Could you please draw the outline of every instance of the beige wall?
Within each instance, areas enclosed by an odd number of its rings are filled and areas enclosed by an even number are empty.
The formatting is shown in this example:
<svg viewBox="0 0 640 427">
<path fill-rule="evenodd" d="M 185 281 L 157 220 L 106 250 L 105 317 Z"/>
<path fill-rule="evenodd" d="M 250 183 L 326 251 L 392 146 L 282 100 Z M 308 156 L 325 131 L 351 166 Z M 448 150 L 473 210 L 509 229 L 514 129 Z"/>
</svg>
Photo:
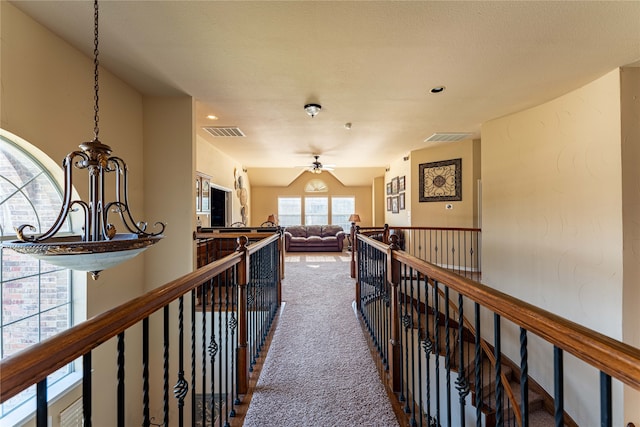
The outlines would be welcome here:
<svg viewBox="0 0 640 427">
<path fill-rule="evenodd" d="M 254 224 L 252 217 L 251 183 L 248 175 L 243 170 L 243 165 L 234 159 L 225 154 L 198 135 L 197 143 L 196 170 L 211 177 L 211 181 L 212 185 L 220 189 L 231 192 L 232 212 L 232 217 L 228 224 L 241 221 L 241 203 L 238 190 L 234 182 L 237 176 L 242 176 L 243 187 L 247 190 L 248 206 L 248 220 L 249 224 Z M 265 220 L 261 220 L 258 225 Z"/>
<path fill-rule="evenodd" d="M 281 196 L 355 196 L 356 211 L 360 216 L 361 220 L 360 226 L 371 226 L 372 222 L 372 191 L 371 187 L 346 187 L 330 173 L 324 172 L 320 175 L 304 172 L 287 187 L 262 187 L 258 186 L 254 183 L 252 187 L 252 198 L 251 196 L 253 218 L 251 225 L 258 226 L 267 219 L 268 215 L 278 212 L 278 197 Z M 304 189 L 307 183 L 313 179 L 321 179 L 328 185 L 328 192 L 320 193 L 305 193 Z"/>
<path fill-rule="evenodd" d="M 637 307 L 640 300 L 640 221 L 640 167 L 640 103 L 640 68 L 623 68 L 621 72 L 622 173 L 622 192 L 623 196 L 622 213 L 624 231 L 623 236 L 623 293 L 622 297 L 623 305 L 623 341 L 640 348 L 640 312 Z M 625 422 L 634 420 L 637 425 L 640 421 L 640 392 L 625 388 Z"/>
<path fill-rule="evenodd" d="M 410 225 L 415 226 L 446 227 L 478 227 L 478 181 L 480 177 L 480 140 L 466 140 L 458 142 L 449 143 L 414 151 L 410 154 L 411 160 L 410 200 L 411 212 Z M 462 201 L 434 202 L 419 202 L 419 164 L 453 159 L 462 158 Z M 446 205 L 451 205 L 453 209 L 445 209 Z"/>
<path fill-rule="evenodd" d="M 483 189 L 482 212 L 482 282 L 569 319 L 618 339 L 622 338 L 622 300 L 623 294 L 621 148 L 619 71 L 615 70 L 576 91 L 534 108 L 485 123 L 482 128 L 482 179 Z M 580 425 L 588 425 L 598 417 L 596 405 L 585 405 L 587 401 L 598 402 L 597 374 L 590 372 L 577 376 L 572 363 L 568 363 L 565 387 L 566 405 Z M 541 366 L 533 366 L 531 372 L 536 379 L 552 390 L 551 373 L 541 374 Z M 505 349 L 517 360 L 517 347 Z M 587 396 L 589 400 L 577 401 L 576 396 Z M 623 425 L 622 419 L 616 418 L 613 425 Z M 533 346 L 529 352 L 540 350 Z"/>
<path fill-rule="evenodd" d="M 194 263 L 192 232 L 195 228 L 195 193 L 191 191 L 193 184 L 192 179 L 195 161 L 194 102 L 191 97 L 144 97 L 144 110 L 145 188 L 144 199 L 148 212 L 153 212 L 152 217 L 145 218 L 151 228 L 156 221 L 166 222 L 165 238 L 146 253 L 145 273 L 144 277 L 147 291 L 153 289 L 192 271 Z M 183 254 L 179 258 L 174 255 Z"/>
<path fill-rule="evenodd" d="M 400 159 L 390 163 L 390 165 L 384 176 L 384 192 L 385 196 L 383 202 L 385 217 L 385 223 L 391 226 L 412 226 L 412 204 L 411 191 L 412 187 L 411 178 L 411 161 Z M 398 197 L 398 195 L 392 195 L 390 196 L 386 194 L 386 184 L 391 183 L 394 178 L 405 177 L 405 189 L 404 193 L 405 201 L 405 209 L 400 209 L 397 214 L 387 210 L 387 197 Z"/>
<path fill-rule="evenodd" d="M 383 227 L 385 223 L 386 207 L 386 189 L 384 176 L 374 178 L 372 188 L 372 209 L 373 215 L 372 222 L 372 226 L 379 227 Z"/>
</svg>

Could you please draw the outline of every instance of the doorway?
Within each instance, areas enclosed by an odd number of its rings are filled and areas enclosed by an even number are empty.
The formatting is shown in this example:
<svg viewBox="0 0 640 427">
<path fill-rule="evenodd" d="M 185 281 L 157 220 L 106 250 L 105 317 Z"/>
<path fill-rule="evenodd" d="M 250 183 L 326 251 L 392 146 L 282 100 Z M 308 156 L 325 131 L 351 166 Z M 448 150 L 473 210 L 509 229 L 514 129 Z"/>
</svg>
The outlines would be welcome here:
<svg viewBox="0 0 640 427">
<path fill-rule="evenodd" d="M 230 218 L 229 211 L 230 213 L 230 191 L 226 191 L 212 186 L 211 191 L 211 227 L 224 227 L 228 226 L 228 221 Z"/>
</svg>

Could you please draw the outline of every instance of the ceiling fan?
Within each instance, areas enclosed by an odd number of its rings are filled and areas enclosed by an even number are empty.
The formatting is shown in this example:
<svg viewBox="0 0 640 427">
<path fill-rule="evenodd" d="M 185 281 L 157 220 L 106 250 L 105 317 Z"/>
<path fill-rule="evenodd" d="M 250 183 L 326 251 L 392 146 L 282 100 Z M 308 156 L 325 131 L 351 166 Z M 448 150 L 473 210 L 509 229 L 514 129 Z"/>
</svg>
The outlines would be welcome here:
<svg viewBox="0 0 640 427">
<path fill-rule="evenodd" d="M 308 166 L 302 166 L 305 168 L 310 172 L 313 173 L 318 174 L 322 172 L 323 171 L 330 171 L 334 170 L 335 165 L 323 165 L 319 160 L 319 155 L 315 155 L 313 156 L 315 160 Z"/>
</svg>

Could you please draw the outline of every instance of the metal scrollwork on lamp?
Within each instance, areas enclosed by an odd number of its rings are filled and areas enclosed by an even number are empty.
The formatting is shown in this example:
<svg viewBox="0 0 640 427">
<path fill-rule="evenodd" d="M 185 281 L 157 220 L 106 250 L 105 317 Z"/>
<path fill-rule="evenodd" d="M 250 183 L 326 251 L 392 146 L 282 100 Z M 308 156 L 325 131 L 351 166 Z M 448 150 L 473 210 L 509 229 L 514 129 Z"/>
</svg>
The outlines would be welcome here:
<svg viewBox="0 0 640 427">
<path fill-rule="evenodd" d="M 63 205 L 55 222 L 49 230 L 38 236 L 27 236 L 25 230 L 37 231 L 34 226 L 27 224 L 21 225 L 16 230 L 18 241 L 3 242 L 3 246 L 65 268 L 91 272 L 94 279 L 97 279 L 100 272 L 134 257 L 163 238 L 165 224 L 158 222 L 154 224 L 160 229 L 153 233 L 147 231 L 147 223 L 135 221 L 129 209 L 128 188 L 128 172 L 126 164 L 121 158 L 111 156 L 111 147 L 100 142 L 98 138 L 99 133 L 98 26 L 98 1 L 94 0 L 94 140 L 79 145 L 80 151 L 74 151 L 68 154 L 63 161 L 64 181 Z M 82 236 L 56 236 L 70 213 L 82 208 L 84 215 L 84 224 Z M 73 168 L 87 170 L 89 177 L 89 201 L 72 200 L 73 184 Z M 105 174 L 115 172 L 115 200 L 107 202 L 105 198 Z M 117 233 L 116 227 L 109 221 L 109 213 L 118 214 L 128 233 Z"/>
</svg>

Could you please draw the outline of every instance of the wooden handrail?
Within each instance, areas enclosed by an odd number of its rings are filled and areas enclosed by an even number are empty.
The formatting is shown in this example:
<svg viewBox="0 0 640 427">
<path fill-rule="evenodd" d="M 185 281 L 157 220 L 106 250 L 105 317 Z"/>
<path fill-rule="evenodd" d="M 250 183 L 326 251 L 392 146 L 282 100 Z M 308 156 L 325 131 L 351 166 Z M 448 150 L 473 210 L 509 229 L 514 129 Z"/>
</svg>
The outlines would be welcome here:
<svg viewBox="0 0 640 427">
<path fill-rule="evenodd" d="M 199 269 L 83 322 L 71 328 L 27 348 L 0 361 L 0 402 L 4 402 L 30 385 L 41 381 L 53 372 L 85 354 L 187 293 L 196 288 L 209 279 L 240 263 L 244 253 L 236 252 Z M 249 246 L 246 250 L 251 254 L 280 237 L 275 234 L 260 242 Z"/>
<path fill-rule="evenodd" d="M 390 230 L 428 230 L 451 231 L 464 231 L 481 232 L 481 228 L 475 228 L 453 227 L 431 227 L 409 226 L 388 226 L 387 228 Z M 359 227 L 361 231 L 373 231 L 377 230 L 382 231 L 386 228 L 384 227 L 375 227 Z"/>
<path fill-rule="evenodd" d="M 453 227 L 425 227 L 413 226 L 415 227 L 407 226 L 389 226 L 388 229 L 399 230 L 427 230 L 450 231 L 462 231 L 481 232 L 481 228 L 475 228 Z"/>
<path fill-rule="evenodd" d="M 511 321 L 559 348 L 570 353 L 579 359 L 635 389 L 640 391 L 640 349 L 614 339 L 494 289 L 441 268 L 399 250 L 393 252 L 393 259 L 407 265 L 412 268 L 441 283 L 506 319 Z M 367 238 L 367 244 L 378 244 L 374 239 Z"/>
</svg>

